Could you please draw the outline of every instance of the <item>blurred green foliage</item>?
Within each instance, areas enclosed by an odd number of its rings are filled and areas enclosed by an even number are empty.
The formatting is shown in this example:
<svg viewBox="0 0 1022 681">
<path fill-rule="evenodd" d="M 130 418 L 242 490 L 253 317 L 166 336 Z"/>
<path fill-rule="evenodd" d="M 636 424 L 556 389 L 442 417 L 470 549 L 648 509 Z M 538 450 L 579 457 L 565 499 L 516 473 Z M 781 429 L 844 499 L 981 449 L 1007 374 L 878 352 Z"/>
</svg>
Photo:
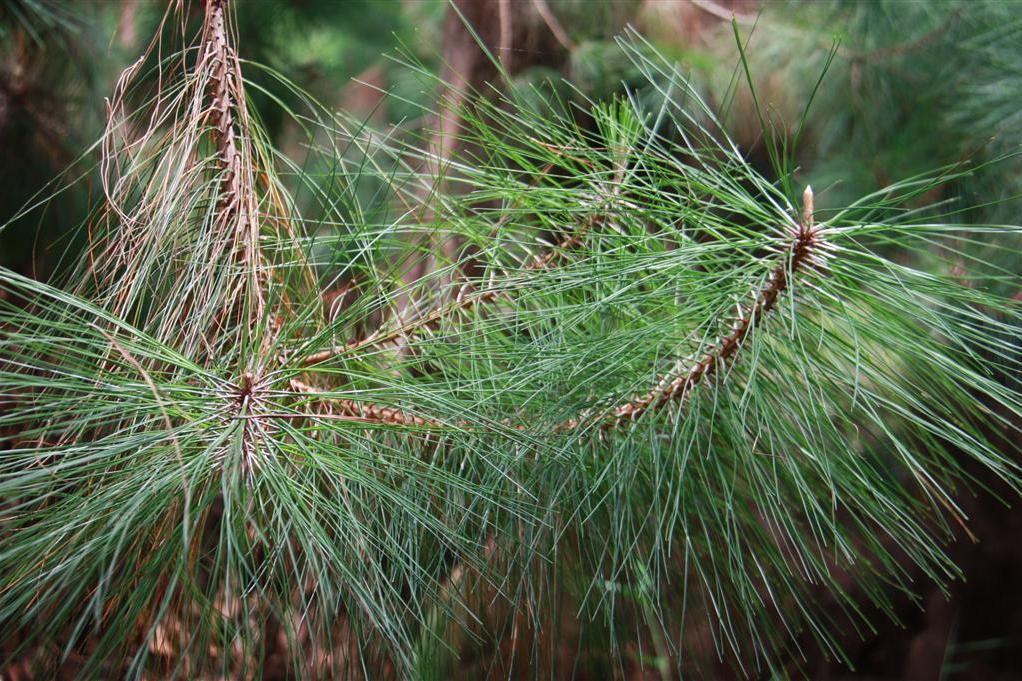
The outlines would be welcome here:
<svg viewBox="0 0 1022 681">
<path fill-rule="evenodd" d="M 770 2 L 760 8 L 738 2 L 737 19 L 755 81 L 757 98 L 781 138 L 791 138 L 809 104 L 802 144 L 794 153 L 798 181 L 816 186 L 819 206 L 841 205 L 896 178 L 967 160 L 978 164 L 1017 152 L 1022 66 L 1020 2 L 996 0 L 915 2 L 830 0 L 823 2 Z M 163 15 L 163 5 L 155 2 L 73 3 L 60 0 L 6 0 L 0 8 L 0 155 L 7 160 L 0 171 L 0 218 L 5 222 L 73 160 L 87 150 L 103 126 L 104 104 L 121 69 L 134 60 Z M 280 74 L 327 105 L 360 116 L 385 133 L 430 125 L 420 118 L 440 93 L 405 64 L 410 56 L 423 71 L 438 72 L 444 62 L 443 25 L 450 8 L 444 1 L 312 0 L 239 0 L 235 7 L 241 56 Z M 571 42 L 562 56 L 532 42 L 515 48 L 520 56 L 539 51 L 514 77 L 522 97 L 541 108 L 551 101 L 603 100 L 628 90 L 640 77 L 613 39 L 628 23 L 647 29 L 656 48 L 685 64 L 722 112 L 729 132 L 754 159 L 764 151 L 747 88 L 736 72 L 737 50 L 725 6 L 705 3 L 715 14 L 684 3 L 627 1 L 551 0 L 547 9 Z M 69 192 L 61 206 L 27 215 L 0 235 L 0 263 L 44 275 L 58 260 L 48 252 L 66 249 L 63 234 L 82 219 L 86 197 Z M 975 174 L 969 182 L 946 188 L 946 196 L 986 205 L 974 218 L 1011 221 L 1018 205 L 1007 200 L 1022 193 L 1022 164 L 1010 159 Z M 256 110 L 279 146 L 300 163 L 302 154 L 273 99 L 298 108 L 298 93 L 273 89 L 280 80 L 255 67 L 246 72 Z M 523 22 L 550 30 L 535 14 L 531 2 L 512 6 Z M 392 94 L 384 102 L 367 95 L 373 88 Z M 365 78 L 371 83 L 361 89 L 351 80 Z"/>
</svg>

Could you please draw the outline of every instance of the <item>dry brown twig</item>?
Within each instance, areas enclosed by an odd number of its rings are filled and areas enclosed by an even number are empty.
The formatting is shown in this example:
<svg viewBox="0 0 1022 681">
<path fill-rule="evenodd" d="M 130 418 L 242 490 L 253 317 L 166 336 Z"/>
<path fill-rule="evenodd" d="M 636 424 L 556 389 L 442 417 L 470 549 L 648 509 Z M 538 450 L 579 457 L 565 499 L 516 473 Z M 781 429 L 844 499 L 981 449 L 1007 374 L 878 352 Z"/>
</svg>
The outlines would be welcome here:
<svg viewBox="0 0 1022 681">
<path fill-rule="evenodd" d="M 265 298 L 260 279 L 261 254 L 259 242 L 259 226 L 254 187 L 251 171 L 251 151 L 247 145 L 238 146 L 234 112 L 236 108 L 244 123 L 248 119 L 244 95 L 239 94 L 242 80 L 236 55 L 228 40 L 225 15 L 227 0 L 207 0 L 205 20 L 203 28 L 203 55 L 198 69 L 208 71 L 210 80 L 209 96 L 211 103 L 208 112 L 213 120 L 219 165 L 221 202 L 218 218 L 229 224 L 236 223 L 235 234 L 243 235 L 242 246 L 242 262 L 248 266 L 249 284 L 256 301 L 254 320 L 262 318 L 265 307 Z"/>
</svg>

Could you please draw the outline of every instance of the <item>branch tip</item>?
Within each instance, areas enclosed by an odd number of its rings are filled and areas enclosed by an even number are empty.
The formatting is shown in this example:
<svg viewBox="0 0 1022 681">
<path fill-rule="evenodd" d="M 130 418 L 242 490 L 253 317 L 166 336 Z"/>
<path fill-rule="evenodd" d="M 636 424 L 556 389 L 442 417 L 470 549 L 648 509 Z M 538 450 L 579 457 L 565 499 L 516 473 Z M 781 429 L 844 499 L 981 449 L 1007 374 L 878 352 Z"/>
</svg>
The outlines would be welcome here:
<svg viewBox="0 0 1022 681">
<path fill-rule="evenodd" d="M 805 223 L 799 226 L 786 250 L 787 255 L 775 266 L 764 285 L 756 295 L 754 303 L 747 309 L 740 308 L 729 333 L 709 346 L 709 350 L 684 373 L 673 376 L 669 373 L 658 381 L 655 388 L 644 395 L 613 409 L 610 413 L 596 419 L 601 433 L 637 419 L 648 411 L 660 408 L 671 402 L 683 402 L 695 387 L 727 366 L 735 357 L 752 331 L 776 305 L 781 293 L 790 288 L 793 274 L 812 266 L 817 248 L 819 232 L 812 224 L 813 197 L 811 187 L 807 187 L 804 195 Z M 562 423 L 556 430 L 560 432 L 573 430 L 590 420 L 583 416 Z"/>
<path fill-rule="evenodd" d="M 807 185 L 803 193 L 803 227 L 806 229 L 812 229 L 814 225 L 814 213 L 815 209 L 814 204 L 814 194 L 811 185 Z"/>
</svg>

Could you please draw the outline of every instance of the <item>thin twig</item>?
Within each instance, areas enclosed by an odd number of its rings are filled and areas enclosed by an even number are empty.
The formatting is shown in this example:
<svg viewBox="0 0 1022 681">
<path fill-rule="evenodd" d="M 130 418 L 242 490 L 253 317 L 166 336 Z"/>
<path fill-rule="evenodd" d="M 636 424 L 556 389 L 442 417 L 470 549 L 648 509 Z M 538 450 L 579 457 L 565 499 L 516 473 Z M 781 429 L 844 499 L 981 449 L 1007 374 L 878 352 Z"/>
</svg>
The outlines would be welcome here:
<svg viewBox="0 0 1022 681">
<path fill-rule="evenodd" d="M 576 46 L 574 42 L 570 37 L 545 0 L 532 0 L 533 6 L 551 32 L 554 37 L 564 48 L 570 52 L 574 50 Z"/>
<path fill-rule="evenodd" d="M 498 0 L 499 28 L 498 46 L 497 47 L 500 60 L 504 68 L 510 71 L 510 63 L 513 55 L 512 48 L 513 26 L 512 21 L 511 0 Z"/>
<path fill-rule="evenodd" d="M 879 62 L 920 50 L 932 44 L 960 19 L 961 10 L 955 10 L 939 25 L 927 32 L 911 40 L 901 43 L 881 47 L 866 51 L 856 51 L 839 47 L 838 53 L 853 62 L 863 62 L 872 63 Z"/>
<path fill-rule="evenodd" d="M 384 345 L 412 336 L 422 331 L 435 328 L 442 321 L 454 313 L 467 311 L 478 305 L 491 303 L 508 292 L 491 290 L 479 294 L 459 297 L 455 301 L 420 318 L 412 320 L 390 331 L 378 331 L 362 339 L 352 341 L 340 346 L 335 346 L 309 355 L 302 359 L 303 366 L 311 366 L 363 348 Z M 593 218 L 571 236 L 543 255 L 535 258 L 524 269 L 528 271 L 541 271 L 550 267 L 567 251 L 579 246 L 587 232 L 598 222 L 598 218 Z"/>
<path fill-rule="evenodd" d="M 290 379 L 290 385 L 294 391 L 326 402 L 340 410 L 341 414 L 334 417 L 367 422 L 385 423 L 394 425 L 438 428 L 446 426 L 443 422 L 432 418 L 424 418 L 394 407 L 389 407 L 335 396 L 321 392 L 314 387 L 298 379 Z M 307 415 L 312 419 L 316 415 Z"/>
</svg>

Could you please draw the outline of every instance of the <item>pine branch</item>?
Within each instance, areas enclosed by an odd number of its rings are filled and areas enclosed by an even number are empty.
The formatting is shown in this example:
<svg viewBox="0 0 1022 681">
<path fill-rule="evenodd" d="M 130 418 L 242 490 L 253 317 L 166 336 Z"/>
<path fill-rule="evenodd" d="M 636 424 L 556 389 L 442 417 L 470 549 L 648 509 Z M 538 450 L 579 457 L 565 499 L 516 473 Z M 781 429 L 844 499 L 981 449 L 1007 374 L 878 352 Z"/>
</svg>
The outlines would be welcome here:
<svg viewBox="0 0 1022 681">
<path fill-rule="evenodd" d="M 340 346 L 335 346 L 309 355 L 301 359 L 302 366 L 310 366 L 369 347 L 378 347 L 410 338 L 425 331 L 435 330 L 444 321 L 461 312 L 467 312 L 479 306 L 493 303 L 510 292 L 505 289 L 494 289 L 477 294 L 460 295 L 454 301 L 419 318 L 410 321 L 392 330 L 379 330 L 362 339 L 354 340 Z M 538 272 L 555 266 L 565 253 L 581 245 L 587 234 L 602 218 L 591 218 L 571 236 L 549 250 L 544 254 L 536 257 L 522 269 L 528 272 Z"/>
<path fill-rule="evenodd" d="M 568 238 L 536 257 L 514 257 L 513 273 L 407 323 L 334 347 L 337 328 L 364 328 L 370 316 L 400 300 L 390 265 L 409 249 L 407 235 L 426 228 L 411 211 L 340 206 L 335 180 L 277 154 L 247 112 L 226 0 L 208 0 L 195 60 L 173 60 L 152 101 L 121 121 L 125 98 L 115 97 L 104 160 L 107 200 L 92 260 L 66 290 L 0 270 L 0 593 L 2 635 L 27 631 L 56 649 L 88 649 L 94 676 L 158 676 L 180 660 L 186 676 L 264 662 L 249 652 L 286 638 L 296 677 L 311 676 L 299 638 L 320 650 L 351 646 L 354 654 L 314 674 L 389 669 L 399 676 L 423 675 L 422 641 L 460 614 L 464 569 L 542 623 L 548 584 L 583 605 L 642 603 L 649 622 L 707 620 L 722 655 L 765 668 L 800 627 L 831 646 L 827 627 L 814 619 L 815 588 L 829 588 L 856 613 L 855 592 L 888 608 L 888 587 L 910 589 L 902 562 L 939 581 L 953 575 L 941 544 L 962 516 L 952 500 L 968 459 L 1018 488 L 1017 468 L 1002 442 L 1020 434 L 1022 394 L 1001 376 L 1018 376 L 1019 303 L 989 290 L 992 280 L 1015 292 L 1018 272 L 999 271 L 966 287 L 941 275 L 943 261 L 961 259 L 966 244 L 1018 236 L 1018 229 L 925 223 L 913 208 L 887 221 L 879 219 L 949 178 L 913 178 L 814 223 L 811 189 L 795 221 L 788 188 L 755 170 L 674 68 L 643 48 L 630 53 L 647 87 L 631 99 L 562 114 L 505 101 L 481 104 L 466 133 L 486 158 L 451 162 L 464 190 L 444 191 L 436 218 L 478 249 L 454 267 L 487 255 L 495 270 L 544 226 Z M 366 299 L 326 321 L 309 262 L 358 278 Z M 408 156 L 364 159 L 350 176 L 399 196 Z M 314 187 L 324 211 L 304 222 L 286 187 Z M 663 348 L 679 355 L 704 330 L 717 339 L 663 373 Z M 330 169 L 347 162 L 333 145 L 338 129 L 325 119 L 326 149 L 309 144 Z M 442 327 L 450 335 L 423 339 L 407 354 L 370 349 Z M 766 327 L 798 290 L 789 328 Z M 655 595 L 678 585 L 693 596 L 680 607 Z M 731 321 L 721 300 L 749 301 Z M 652 365 L 662 378 L 633 396 Z M 665 417 L 671 404 L 687 408 L 681 420 Z M 337 367 L 323 364 L 346 353 L 355 361 Z M 845 573 L 866 586 L 858 593 L 842 580 Z M 445 282 L 445 271 L 420 283 Z"/>
<path fill-rule="evenodd" d="M 814 209 L 812 188 L 807 186 L 803 198 L 803 220 L 792 228 L 792 240 L 779 264 L 771 272 L 764 287 L 759 291 L 751 308 L 738 316 L 729 333 L 712 344 L 709 350 L 684 373 L 680 375 L 671 373 L 659 380 L 655 389 L 614 409 L 610 414 L 595 419 L 584 416 L 571 419 L 558 426 L 557 430 L 570 431 L 595 420 L 601 431 L 610 430 L 637 419 L 647 412 L 657 410 L 672 402 L 683 403 L 696 387 L 724 369 L 737 355 L 754 329 L 758 327 L 777 303 L 780 296 L 792 286 L 796 274 L 808 267 L 822 265 L 821 231 L 814 223 L 813 215 Z"/>
<path fill-rule="evenodd" d="M 755 297 L 755 303 L 735 320 L 729 333 L 712 344 L 709 350 L 682 375 L 672 372 L 658 381 L 655 389 L 614 409 L 610 414 L 594 418 L 591 411 L 558 424 L 554 430 L 558 432 L 572 431 L 584 426 L 596 424 L 601 431 L 617 428 L 667 404 L 684 402 L 696 387 L 724 369 L 734 360 L 750 335 L 775 307 L 781 295 L 792 287 L 796 274 L 809 267 L 819 268 L 823 264 L 825 245 L 820 241 L 821 230 L 814 222 L 814 200 L 812 188 L 806 187 L 803 197 L 803 216 L 801 221 L 792 227 L 792 239 L 779 263 L 770 273 L 765 284 Z M 400 409 L 326 395 L 297 379 L 291 379 L 291 386 L 303 394 L 316 396 L 339 408 L 342 413 L 376 422 L 405 426 L 420 426 L 445 427 L 440 420 L 416 416 Z M 439 321 L 452 308 L 445 308 L 407 329 L 419 330 Z M 473 303 L 494 301 L 498 294 L 494 292 L 467 299 L 468 303 L 459 303 L 459 309 L 469 309 Z M 532 267 L 539 269 L 547 266 L 556 256 L 561 250 L 549 252 L 533 261 Z M 528 425 L 505 419 L 503 425 L 519 430 L 528 430 Z M 561 249 L 578 243 L 582 237 L 581 232 L 562 243 Z M 399 331 L 394 334 L 366 340 L 380 343 L 399 336 Z M 453 427 L 470 429 L 473 424 L 460 420 Z M 345 347 L 345 351 L 352 351 L 362 346 L 357 343 Z M 326 360 L 338 353 L 323 356 Z"/>
</svg>

